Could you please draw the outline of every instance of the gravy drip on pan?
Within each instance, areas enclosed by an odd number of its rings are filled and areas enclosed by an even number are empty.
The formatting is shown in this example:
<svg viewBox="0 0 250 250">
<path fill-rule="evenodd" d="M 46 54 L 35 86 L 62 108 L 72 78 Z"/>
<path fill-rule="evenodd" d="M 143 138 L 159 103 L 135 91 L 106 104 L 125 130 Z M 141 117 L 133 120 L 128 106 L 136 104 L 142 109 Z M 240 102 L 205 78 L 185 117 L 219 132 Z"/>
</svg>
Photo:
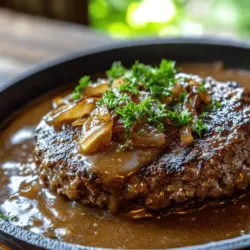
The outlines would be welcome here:
<svg viewBox="0 0 250 250">
<path fill-rule="evenodd" d="M 178 247 L 204 243 L 233 237 L 249 233 L 250 227 L 250 194 L 246 195 L 230 203 L 211 205 L 197 212 L 171 215 L 161 218 L 133 221 L 126 219 L 123 215 L 113 216 L 102 210 L 84 207 L 76 202 L 69 201 L 49 191 L 39 184 L 35 171 L 36 167 L 33 160 L 33 151 L 35 143 L 33 138 L 35 127 L 43 115 L 51 109 L 51 99 L 47 99 L 30 108 L 18 117 L 5 129 L 0 137 L 0 145 L 1 165 L 0 172 L 1 184 L 0 197 L 3 211 L 14 224 L 24 227 L 33 232 L 68 242 L 91 246 L 117 248 L 161 248 Z M 183 65 L 183 71 L 198 74 L 203 77 L 210 75 L 219 80 L 234 80 L 246 87 L 250 80 L 250 74 L 242 71 L 223 70 L 220 64 L 212 65 L 201 64 L 197 65 Z"/>
</svg>

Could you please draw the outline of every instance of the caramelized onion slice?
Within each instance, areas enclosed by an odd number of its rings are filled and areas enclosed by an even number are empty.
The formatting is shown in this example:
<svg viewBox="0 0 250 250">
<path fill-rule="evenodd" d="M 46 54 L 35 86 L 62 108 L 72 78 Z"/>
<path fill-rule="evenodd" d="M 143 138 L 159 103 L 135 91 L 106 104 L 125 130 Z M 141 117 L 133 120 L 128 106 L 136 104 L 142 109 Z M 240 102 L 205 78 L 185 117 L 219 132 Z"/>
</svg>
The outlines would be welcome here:
<svg viewBox="0 0 250 250">
<path fill-rule="evenodd" d="M 144 124 L 144 127 L 142 131 L 144 131 L 144 133 L 142 135 L 138 133 L 133 133 L 132 136 L 132 141 L 134 146 L 137 147 L 161 147 L 165 145 L 166 143 L 166 141 L 164 133 L 151 126 L 145 126 Z"/>
<path fill-rule="evenodd" d="M 189 145 L 193 142 L 192 129 L 190 126 L 185 126 L 181 128 L 180 131 L 180 136 L 181 140 L 185 145 Z"/>
<path fill-rule="evenodd" d="M 179 83 L 176 83 L 172 89 L 172 92 L 175 97 L 179 97 L 179 95 L 185 91 L 184 87 Z"/>
<path fill-rule="evenodd" d="M 72 102 L 72 94 L 69 94 L 65 96 L 55 96 L 52 101 L 52 105 L 53 109 L 58 109 L 60 107 L 71 104 Z"/>
<path fill-rule="evenodd" d="M 87 118 L 78 118 L 78 119 L 72 122 L 72 126 L 74 127 L 78 126 L 82 126 L 85 122 Z"/>
<path fill-rule="evenodd" d="M 54 110 L 54 112 L 50 114 L 47 120 L 48 123 L 52 125 L 57 125 L 65 121 L 77 119 L 87 114 L 90 114 L 94 109 L 96 105 L 96 101 L 99 99 L 93 98 L 88 98 L 78 101 L 78 102 L 67 105 L 62 108 L 58 107 L 60 108 L 58 110 Z"/>
<path fill-rule="evenodd" d="M 81 152 L 85 154 L 92 153 L 98 151 L 99 149 L 104 147 L 110 143 L 112 135 L 112 132 L 113 120 L 110 115 L 107 108 L 105 106 L 101 106 L 101 107 L 96 108 L 91 114 L 84 124 L 82 130 L 82 136 L 79 141 L 79 144 L 81 148 Z"/>
<path fill-rule="evenodd" d="M 124 125 L 121 121 L 121 120 L 118 119 L 113 117 L 114 118 L 114 122 L 112 130 L 113 135 L 114 134 L 121 133 L 125 133 L 125 129 Z"/>
<path fill-rule="evenodd" d="M 206 92 L 201 92 L 203 93 L 199 93 L 199 96 L 202 101 L 206 104 L 209 104 L 211 102 L 211 98 L 210 95 Z"/>
<path fill-rule="evenodd" d="M 86 88 L 83 93 L 84 96 L 102 96 L 104 93 L 108 88 L 109 87 L 108 82 L 104 81 L 106 82 L 103 82 L 96 84 L 91 85 Z"/>
<path fill-rule="evenodd" d="M 164 146 L 166 142 L 165 137 L 165 135 L 163 133 L 161 134 L 147 135 L 141 136 L 137 134 L 132 135 L 132 137 L 133 145 L 137 147 L 160 147 Z"/>
<path fill-rule="evenodd" d="M 52 101 L 52 105 L 53 109 L 55 109 L 64 104 L 64 100 L 63 97 L 57 96 L 55 97 L 54 97 Z"/>
</svg>

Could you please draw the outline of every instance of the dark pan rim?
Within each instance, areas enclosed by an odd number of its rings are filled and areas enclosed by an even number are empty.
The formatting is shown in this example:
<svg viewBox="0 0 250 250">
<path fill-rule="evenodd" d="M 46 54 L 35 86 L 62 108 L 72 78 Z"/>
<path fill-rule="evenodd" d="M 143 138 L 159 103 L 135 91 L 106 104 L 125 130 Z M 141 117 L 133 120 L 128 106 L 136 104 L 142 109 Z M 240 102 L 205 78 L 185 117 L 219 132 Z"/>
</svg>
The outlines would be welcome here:
<svg viewBox="0 0 250 250">
<path fill-rule="evenodd" d="M 4 82 L 0 88 L 0 93 L 2 92 L 12 85 L 29 77 L 37 73 L 45 70 L 54 66 L 82 57 L 103 52 L 106 52 L 118 49 L 127 48 L 137 46 L 155 45 L 174 44 L 179 45 L 183 44 L 188 45 L 203 45 L 220 46 L 236 48 L 242 48 L 248 50 L 250 49 L 250 43 L 235 39 L 230 40 L 225 38 L 201 37 L 203 38 L 185 37 L 176 37 L 172 38 L 158 38 L 138 39 L 126 41 L 112 41 L 110 45 L 106 45 L 95 48 L 82 50 L 65 55 L 52 60 L 47 61 L 31 67 L 16 76 L 11 78 Z"/>
<path fill-rule="evenodd" d="M 231 40 L 224 38 L 219 38 L 205 37 L 201 38 L 186 37 L 182 38 L 166 38 L 162 39 L 156 38 L 143 39 L 121 42 L 111 43 L 111 45 L 99 47 L 99 48 L 85 50 L 76 52 L 38 65 L 31 68 L 6 82 L 0 86 L 0 94 L 4 93 L 9 88 L 13 85 L 30 77 L 35 74 L 43 72 L 50 68 L 76 59 L 82 57 L 109 51 L 137 46 L 155 45 L 172 44 L 179 45 L 183 44 L 188 45 L 203 45 L 220 46 L 250 50 L 250 44 L 248 43 L 236 40 Z M 26 230 L 11 223 L 0 219 L 0 233 L 6 237 L 11 236 L 13 240 L 18 240 L 31 244 L 29 245 L 49 249 L 74 250 L 89 250 L 108 249 L 106 248 L 102 248 L 83 246 L 59 241 L 48 238 L 42 236 Z M 173 248 L 176 250 L 204 250 L 227 249 L 238 249 L 250 246 L 250 235 L 243 235 L 235 238 L 212 242 L 204 244 L 178 248 Z"/>
</svg>

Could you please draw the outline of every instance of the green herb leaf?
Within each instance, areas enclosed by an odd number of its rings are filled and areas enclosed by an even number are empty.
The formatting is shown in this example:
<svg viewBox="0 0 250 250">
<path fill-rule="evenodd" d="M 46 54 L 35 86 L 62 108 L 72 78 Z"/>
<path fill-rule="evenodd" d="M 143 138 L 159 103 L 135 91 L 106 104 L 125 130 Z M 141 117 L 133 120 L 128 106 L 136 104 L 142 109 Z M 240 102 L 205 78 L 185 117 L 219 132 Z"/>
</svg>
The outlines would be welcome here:
<svg viewBox="0 0 250 250">
<path fill-rule="evenodd" d="M 126 130 L 127 130 L 132 127 L 133 122 L 137 120 L 137 108 L 138 110 L 136 103 L 129 101 L 126 106 L 116 108 L 116 112 L 120 117 L 120 118 L 123 123 Z"/>
<path fill-rule="evenodd" d="M 76 100 L 80 99 L 81 95 L 81 92 L 89 85 L 90 81 L 90 76 L 86 76 L 82 77 L 79 81 L 79 84 L 76 86 L 74 91 L 72 95 L 72 99 L 75 100 Z"/>
<path fill-rule="evenodd" d="M 112 81 L 117 78 L 121 77 L 125 74 L 127 70 L 122 64 L 120 61 L 118 61 L 113 63 L 111 69 L 109 69 L 106 73 L 109 79 Z"/>
<path fill-rule="evenodd" d="M 187 95 L 187 91 L 185 90 L 184 92 L 180 94 L 179 99 L 181 103 L 184 103 L 184 101 Z"/>
<path fill-rule="evenodd" d="M 210 103 L 205 106 L 203 110 L 207 112 L 216 111 L 214 110 L 218 109 L 222 107 L 222 105 L 219 101 L 215 100 L 212 100 Z"/>
<path fill-rule="evenodd" d="M 126 105 L 121 106 L 123 107 L 118 107 L 115 109 L 116 113 L 120 116 L 121 121 L 123 122 L 124 126 L 127 130 L 131 128 L 132 124 L 139 119 L 143 118 L 147 120 L 149 124 L 151 124 L 158 128 L 158 129 L 162 130 L 164 129 L 164 125 L 160 123 L 162 123 L 162 121 L 167 115 L 164 104 L 162 104 L 157 100 L 151 99 L 150 97 L 137 104 L 131 101 L 127 101 Z"/>
<path fill-rule="evenodd" d="M 128 95 L 124 93 L 122 94 L 118 91 L 115 89 L 110 89 L 105 92 L 103 96 L 97 103 L 97 105 L 104 105 L 109 109 L 111 110 L 114 109 L 120 105 L 127 102 L 129 99 L 128 100 Z"/>
<path fill-rule="evenodd" d="M 8 216 L 4 215 L 2 211 L 0 209 L 0 218 L 5 221 L 9 221 L 10 219 Z"/>
<path fill-rule="evenodd" d="M 165 127 L 163 123 L 159 123 L 156 127 L 158 130 L 162 131 L 166 128 Z"/>
<path fill-rule="evenodd" d="M 133 94 L 138 94 L 138 86 L 134 80 L 132 79 L 130 79 L 126 78 L 125 80 L 124 78 L 124 83 L 120 86 L 120 90 L 125 92 L 129 92 Z"/>
<path fill-rule="evenodd" d="M 173 124 L 178 127 L 186 125 L 192 120 L 191 113 L 187 111 L 182 111 L 178 114 L 179 113 L 174 113 L 170 114 L 175 117 L 171 118 L 173 119 Z"/>
<path fill-rule="evenodd" d="M 196 132 L 199 136 L 200 137 L 201 137 L 203 133 L 207 132 L 208 130 L 208 126 L 202 121 L 204 120 L 198 119 L 193 125 L 192 127 L 195 133 Z"/>
<path fill-rule="evenodd" d="M 144 83 L 144 87 L 151 92 L 154 97 L 159 97 L 169 95 L 171 95 L 171 90 L 174 85 L 176 81 L 175 77 L 176 75 L 175 61 L 170 61 L 163 59 L 160 64 L 158 68 L 147 65 L 144 64 L 137 61 L 132 67 L 131 72 L 132 77 L 134 77 L 138 83 Z"/>
<path fill-rule="evenodd" d="M 4 214 L 0 209 L 0 218 L 5 221 L 18 221 L 18 217 L 17 216 L 9 217 L 5 215 Z"/>
<path fill-rule="evenodd" d="M 198 93 L 201 93 L 206 91 L 205 87 L 205 83 L 203 82 L 201 83 L 200 84 L 200 85 L 198 89 Z"/>
<path fill-rule="evenodd" d="M 151 102 L 151 105 L 148 110 L 147 114 L 144 114 L 147 116 L 147 120 L 148 120 L 150 124 L 154 125 L 154 126 L 159 128 L 157 129 L 163 130 L 164 128 L 164 126 L 158 124 L 162 123 L 163 119 L 167 117 L 167 111 L 165 105 L 159 102 L 160 101 L 154 101 L 156 102 Z"/>
<path fill-rule="evenodd" d="M 201 112 L 203 113 L 199 116 L 201 118 L 199 119 L 203 119 L 202 120 L 206 118 L 207 114 L 207 112 Z"/>
<path fill-rule="evenodd" d="M 140 136 L 143 136 L 145 134 L 145 130 L 144 129 L 140 129 L 138 132 L 139 137 Z"/>
<path fill-rule="evenodd" d="M 222 106 L 222 105 L 219 101 L 215 100 L 213 102 L 214 107 L 217 108 L 221 108 Z"/>
</svg>

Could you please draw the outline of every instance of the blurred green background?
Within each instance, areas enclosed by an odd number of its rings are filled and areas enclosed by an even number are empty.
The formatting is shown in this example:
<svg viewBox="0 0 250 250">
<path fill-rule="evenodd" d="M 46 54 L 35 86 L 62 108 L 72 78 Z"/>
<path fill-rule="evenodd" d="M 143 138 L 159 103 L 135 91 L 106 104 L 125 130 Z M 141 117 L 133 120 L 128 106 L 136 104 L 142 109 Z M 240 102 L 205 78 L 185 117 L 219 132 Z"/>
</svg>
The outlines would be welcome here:
<svg viewBox="0 0 250 250">
<path fill-rule="evenodd" d="M 142 36 L 162 36 L 185 35 L 192 35 L 213 34 L 239 36 L 245 38 L 250 36 L 250 0 L 89 0 L 89 21 L 91 26 L 95 28 L 103 31 L 115 37 L 124 38 L 128 38 Z"/>
</svg>

